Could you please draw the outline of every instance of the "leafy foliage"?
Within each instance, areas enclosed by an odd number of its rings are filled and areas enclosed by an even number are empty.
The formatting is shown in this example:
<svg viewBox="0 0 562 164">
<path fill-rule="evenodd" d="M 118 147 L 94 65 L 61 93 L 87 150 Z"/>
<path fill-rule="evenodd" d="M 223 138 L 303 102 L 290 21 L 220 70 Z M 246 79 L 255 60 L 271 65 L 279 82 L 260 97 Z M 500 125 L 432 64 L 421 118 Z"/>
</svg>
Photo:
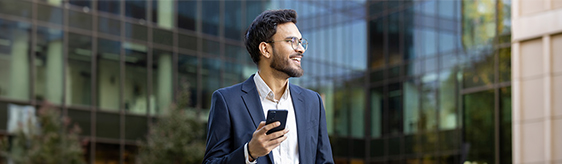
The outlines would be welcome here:
<svg viewBox="0 0 562 164">
<path fill-rule="evenodd" d="M 12 138 L 9 150 L 7 142 L 5 138 L 0 143 L 1 153 L 2 156 L 11 159 L 15 163 L 19 163 L 26 164 L 31 163 L 54 164 L 67 163 L 76 164 L 85 163 L 83 160 L 83 152 L 81 143 L 79 139 L 80 128 L 75 125 L 69 128 L 70 119 L 61 116 L 60 112 L 56 109 L 53 109 L 49 104 L 44 104 L 39 111 L 38 118 L 39 126 L 32 124 L 28 124 L 29 133 L 25 133 L 22 126 Z"/>
</svg>

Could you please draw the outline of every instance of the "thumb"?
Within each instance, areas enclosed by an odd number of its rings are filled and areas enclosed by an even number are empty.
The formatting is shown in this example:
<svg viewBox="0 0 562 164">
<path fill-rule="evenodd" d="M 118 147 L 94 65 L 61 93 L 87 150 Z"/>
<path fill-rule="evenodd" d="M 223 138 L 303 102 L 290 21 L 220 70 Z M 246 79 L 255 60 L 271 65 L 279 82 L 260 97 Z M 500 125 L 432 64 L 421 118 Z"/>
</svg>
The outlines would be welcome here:
<svg viewBox="0 0 562 164">
<path fill-rule="evenodd" d="M 261 121 L 257 129 L 256 130 L 262 129 L 265 125 L 265 121 Z"/>
</svg>

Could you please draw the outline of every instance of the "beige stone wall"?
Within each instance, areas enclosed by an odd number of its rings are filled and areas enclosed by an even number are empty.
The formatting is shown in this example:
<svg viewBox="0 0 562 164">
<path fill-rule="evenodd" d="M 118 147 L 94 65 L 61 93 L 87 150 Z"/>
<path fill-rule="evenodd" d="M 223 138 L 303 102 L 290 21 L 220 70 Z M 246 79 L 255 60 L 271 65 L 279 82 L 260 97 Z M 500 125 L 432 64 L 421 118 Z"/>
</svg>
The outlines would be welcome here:
<svg viewBox="0 0 562 164">
<path fill-rule="evenodd" d="M 562 163 L 562 0 L 512 0 L 512 7 L 512 95 L 514 100 L 512 105 L 513 121 L 513 162 L 518 164 L 535 163 Z"/>
</svg>

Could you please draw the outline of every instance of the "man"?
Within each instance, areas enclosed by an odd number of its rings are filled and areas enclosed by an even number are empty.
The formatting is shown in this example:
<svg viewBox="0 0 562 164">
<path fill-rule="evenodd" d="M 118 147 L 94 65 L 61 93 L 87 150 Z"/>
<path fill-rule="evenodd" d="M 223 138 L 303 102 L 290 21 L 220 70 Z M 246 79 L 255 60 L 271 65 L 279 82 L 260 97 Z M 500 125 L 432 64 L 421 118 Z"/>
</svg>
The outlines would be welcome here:
<svg viewBox="0 0 562 164">
<path fill-rule="evenodd" d="M 257 64 L 258 72 L 242 83 L 215 91 L 212 96 L 212 103 L 209 118 L 207 141 L 204 163 L 240 164 L 245 163 L 274 164 L 285 164 L 300 163 L 304 164 L 321 163 L 333 163 L 332 153 L 327 131 L 324 107 L 321 98 L 317 93 L 289 83 L 289 77 L 299 77 L 304 74 L 300 64 L 308 43 L 302 36 L 295 24 L 297 15 L 294 10 L 271 10 L 264 12 L 257 17 L 249 27 L 245 36 L 245 45 L 253 61 Z M 288 115 L 285 130 L 267 134 L 265 132 L 279 125 L 279 121 L 266 125 L 264 121 L 268 109 L 288 109 Z"/>
</svg>

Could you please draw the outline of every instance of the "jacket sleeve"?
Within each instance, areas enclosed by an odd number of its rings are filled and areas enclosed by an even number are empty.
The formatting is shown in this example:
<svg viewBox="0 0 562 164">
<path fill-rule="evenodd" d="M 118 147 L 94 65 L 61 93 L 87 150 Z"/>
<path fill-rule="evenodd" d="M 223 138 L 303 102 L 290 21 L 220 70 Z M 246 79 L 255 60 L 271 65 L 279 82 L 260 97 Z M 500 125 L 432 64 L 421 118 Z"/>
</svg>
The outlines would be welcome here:
<svg viewBox="0 0 562 164">
<path fill-rule="evenodd" d="M 316 94 L 318 98 L 320 106 L 320 114 L 319 118 L 320 118 L 319 122 L 320 126 L 318 126 L 319 130 L 318 135 L 318 142 L 317 146 L 316 163 L 319 164 L 332 164 L 334 163 L 332 153 L 332 149 L 327 131 L 326 117 L 322 99 L 321 99 L 320 95 Z"/>
<path fill-rule="evenodd" d="M 219 89 L 213 93 L 212 98 L 212 102 L 209 117 L 207 131 L 207 135 L 206 150 L 205 155 L 203 161 L 204 164 L 220 164 L 241 163 L 245 163 L 244 156 L 244 151 L 243 146 L 236 148 L 232 148 L 233 142 L 232 131 L 231 133 L 232 127 L 230 117 L 230 112 L 226 103 L 225 99 Z"/>
</svg>

